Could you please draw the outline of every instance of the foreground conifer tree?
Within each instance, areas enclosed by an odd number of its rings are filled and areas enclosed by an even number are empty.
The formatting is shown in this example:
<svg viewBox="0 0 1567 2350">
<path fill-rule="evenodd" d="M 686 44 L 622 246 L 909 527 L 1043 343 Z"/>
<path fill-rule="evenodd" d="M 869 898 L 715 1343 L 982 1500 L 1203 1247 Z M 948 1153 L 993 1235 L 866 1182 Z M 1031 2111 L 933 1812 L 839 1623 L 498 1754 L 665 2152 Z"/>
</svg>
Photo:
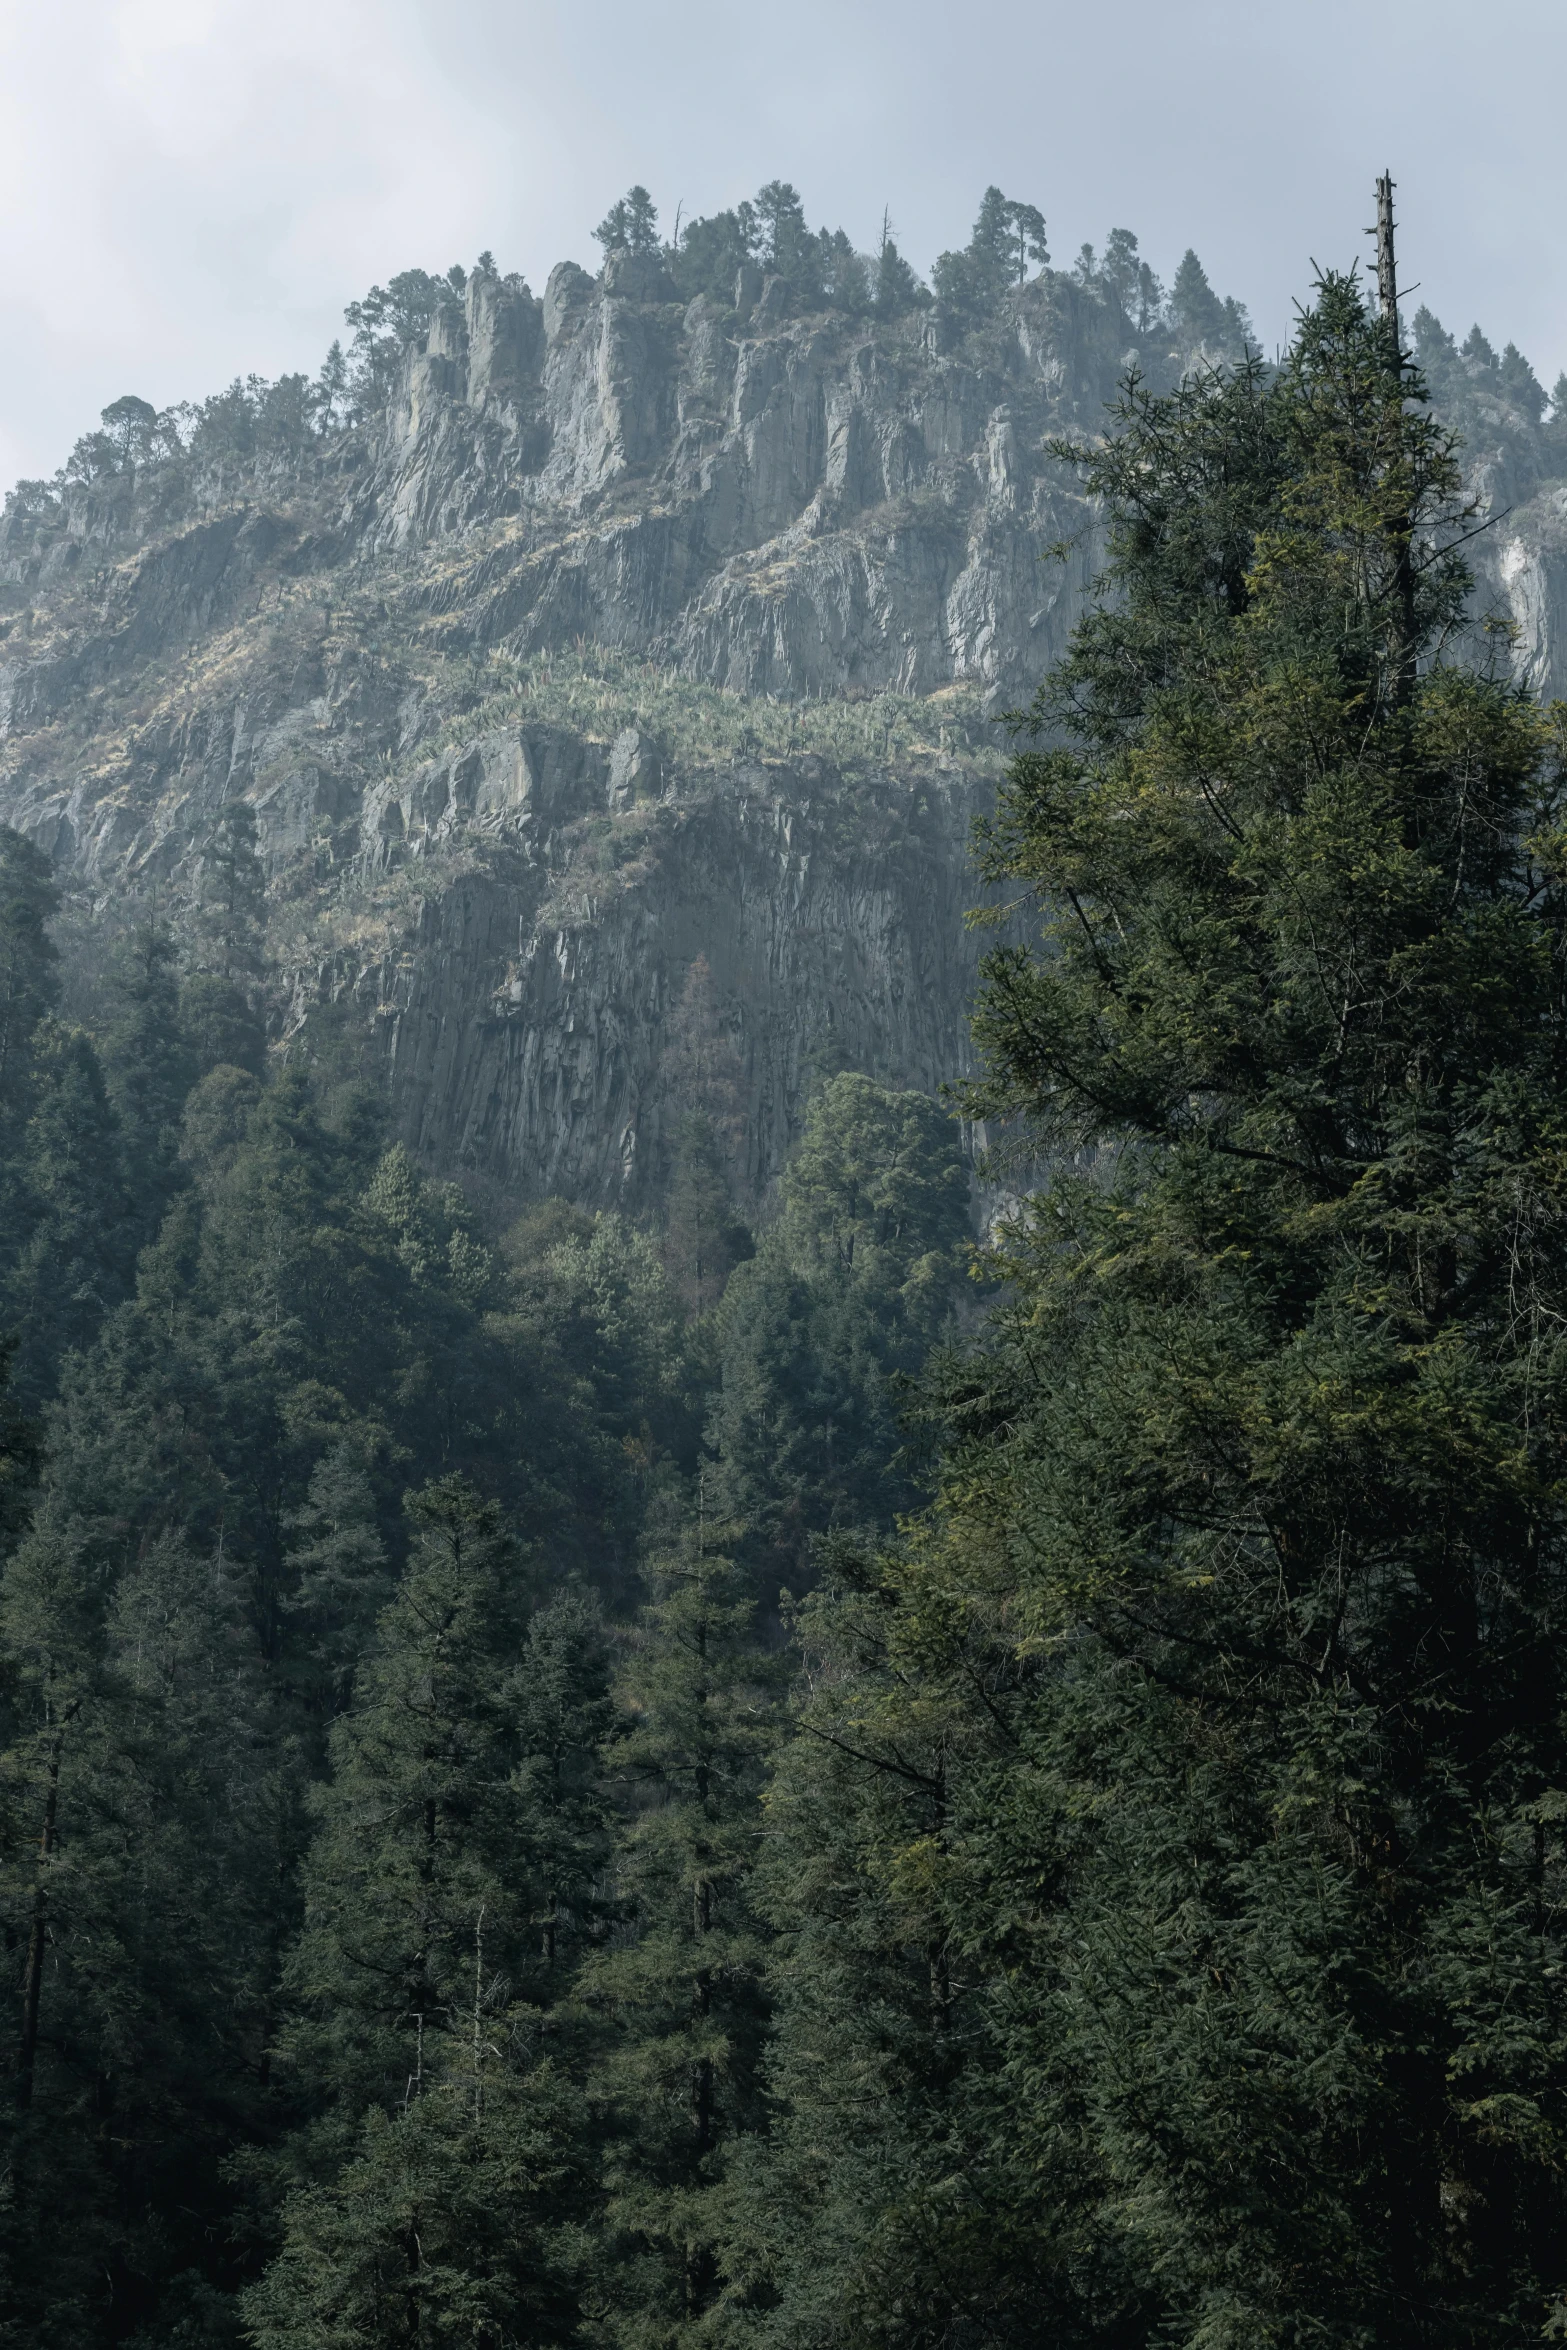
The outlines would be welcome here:
<svg viewBox="0 0 1567 2350">
<path fill-rule="evenodd" d="M 707 2334 L 719 2326 L 728 2283 L 716 2249 L 725 2229 L 729 2166 L 737 2145 L 761 2120 L 759 2061 L 766 2020 L 762 1933 L 749 1897 L 762 1769 L 773 1728 L 769 1662 L 756 1641 L 755 1603 L 730 1559 L 710 1549 L 699 1526 L 682 1536 L 650 1569 L 651 1598 L 621 1686 L 630 1724 L 608 1755 L 620 1774 L 628 1810 L 614 1877 L 628 1932 L 583 1967 L 581 1988 L 604 2034 L 590 2092 L 605 2121 L 608 2224 L 602 2291 L 610 2339 L 643 2350 Z"/>
<path fill-rule="evenodd" d="M 255 1871 L 258 1689 L 252 1652 L 221 1571 L 177 1534 L 163 1534 L 112 1591 L 50 1496 L 9 1562 L 0 1595 L 0 1931 L 17 1967 L 19 2029 L 0 2125 L 0 2337 L 7 2349 L 93 2343 L 165 2300 L 202 2299 L 203 2279 L 180 2275 L 179 2248 L 212 2229 L 223 2199 L 217 2168 L 235 2133 L 259 2119 L 249 2044 L 265 1987 L 266 1899 Z"/>
<path fill-rule="evenodd" d="M 306 1871 L 306 1923 L 289 1973 L 301 2010 L 288 2050 L 303 2093 L 321 2104 L 319 2119 L 295 2139 L 280 2253 L 246 2301 L 252 2337 L 263 2345 L 380 2345 L 451 2339 L 495 2349 L 566 2338 L 575 2314 L 555 2239 L 571 2208 L 577 2166 L 570 2096 L 538 2038 L 536 2012 L 512 1999 L 513 1981 L 531 1960 L 528 1888 L 515 1869 L 507 1674 L 518 1640 L 520 1601 L 496 1509 L 451 1477 L 414 1497 L 415 1551 L 356 1680 L 353 1705 L 333 1733 L 333 1771 Z"/>
<path fill-rule="evenodd" d="M 1567 845 L 1559 726 L 1454 633 L 1467 591 L 1456 456 L 1353 280 L 1327 279 L 1283 367 L 1194 380 L 1165 401 L 1128 391 L 1117 436 L 1084 463 L 1112 518 L 1110 591 L 1041 698 L 985 851 L 991 878 L 1042 909 L 1041 945 L 991 956 L 978 1030 L 990 1072 L 972 1107 L 1032 1124 L 1056 1170 L 1000 1248 L 1016 1301 L 995 1346 L 953 1379 L 946 1505 L 924 1538 L 815 1611 L 819 1669 L 778 1817 L 818 1826 L 779 1854 L 779 1921 L 797 1940 L 776 2074 L 794 2101 L 774 2185 L 805 2212 L 771 2256 L 798 2338 L 936 2340 L 961 2319 L 1002 2338 L 1199 2345 L 1525 2342 L 1566 2323 L 1564 1908 L 1567 1313 Z M 885 1986 L 929 1951 L 946 2047 L 899 2072 Z M 836 2268 L 800 2279 L 799 2241 L 813 2223 Z M 898 2109 L 852 2103 L 880 2064 Z M 825 2007 L 855 2065 L 822 2066 Z"/>
</svg>

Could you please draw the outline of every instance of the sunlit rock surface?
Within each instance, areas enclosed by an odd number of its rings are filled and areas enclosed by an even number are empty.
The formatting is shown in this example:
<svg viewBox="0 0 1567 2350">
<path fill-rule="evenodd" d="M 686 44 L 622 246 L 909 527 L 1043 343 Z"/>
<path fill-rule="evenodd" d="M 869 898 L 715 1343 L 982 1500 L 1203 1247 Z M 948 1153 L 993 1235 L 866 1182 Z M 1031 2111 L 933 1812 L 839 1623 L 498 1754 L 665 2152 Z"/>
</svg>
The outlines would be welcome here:
<svg viewBox="0 0 1567 2350">
<path fill-rule="evenodd" d="M 510 1190 L 637 1202 L 656 1179 L 671 1109 L 658 1083 L 670 1007 L 700 953 L 747 1073 L 749 1175 L 759 1191 L 777 1174 L 815 1070 L 849 1063 L 927 1089 L 963 1073 L 978 939 L 961 918 L 978 894 L 966 842 L 1000 772 L 1000 712 L 1024 700 L 1064 648 L 1102 554 L 1099 526 L 1051 441 L 1094 432 L 1127 365 L 1168 381 L 1181 362 L 1063 276 L 1046 271 L 971 334 L 931 311 L 889 325 L 791 313 L 781 279 L 736 285 L 736 307 L 678 300 L 659 261 L 615 255 L 599 278 L 562 263 L 542 295 L 482 270 L 416 349 L 373 425 L 217 468 L 176 461 L 77 486 L 42 513 L 14 505 L 0 534 L 0 814 L 47 847 L 71 884 L 129 917 L 155 903 L 179 917 L 219 811 L 237 797 L 252 804 L 268 873 L 268 991 L 280 1047 L 329 1007 L 374 1043 L 404 1132 L 426 1158 Z M 1567 487 L 1523 468 L 1507 431 L 1474 450 L 1482 594 L 1514 627 L 1517 664 L 1543 693 L 1567 692 Z"/>
</svg>

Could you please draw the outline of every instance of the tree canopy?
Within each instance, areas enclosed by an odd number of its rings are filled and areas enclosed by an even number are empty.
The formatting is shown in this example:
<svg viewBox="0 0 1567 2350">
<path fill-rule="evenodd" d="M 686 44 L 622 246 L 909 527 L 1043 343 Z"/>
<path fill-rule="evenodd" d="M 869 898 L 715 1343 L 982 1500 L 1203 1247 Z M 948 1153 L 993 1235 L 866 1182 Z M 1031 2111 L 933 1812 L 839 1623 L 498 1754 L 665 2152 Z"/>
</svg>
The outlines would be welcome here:
<svg viewBox="0 0 1567 2350">
<path fill-rule="evenodd" d="M 1561 725 L 1499 671 L 1456 655 L 1465 511 L 1455 448 L 1353 279 L 1327 278 L 1283 365 L 1195 375 L 1167 399 L 1129 388 L 1112 437 L 1080 460 L 1112 516 L 1106 593 L 1030 714 L 984 854 L 990 874 L 1039 908 L 1040 942 L 991 955 L 976 1029 L 987 1063 L 970 1108 L 1025 1125 L 1051 1176 L 998 1235 L 994 1267 L 1010 1287 L 992 1339 L 943 1375 L 950 1429 L 940 1508 L 900 1545 L 842 1558 L 806 1607 L 808 1738 L 787 1750 L 768 1900 L 785 1949 L 777 2058 L 788 2117 L 766 2159 L 785 2227 L 762 2210 L 745 2250 L 810 2322 L 861 2339 L 930 2338 L 958 2319 L 1020 2341 L 1525 2341 L 1556 2320 L 1566 2250 L 1553 2153 L 1566 2077 L 1557 1969 L 1562 1922 L 1564 1435 L 1554 1322 L 1564 1047 Z M 870 2133 L 845 2128 L 845 2098 L 877 2094 Z"/>
</svg>

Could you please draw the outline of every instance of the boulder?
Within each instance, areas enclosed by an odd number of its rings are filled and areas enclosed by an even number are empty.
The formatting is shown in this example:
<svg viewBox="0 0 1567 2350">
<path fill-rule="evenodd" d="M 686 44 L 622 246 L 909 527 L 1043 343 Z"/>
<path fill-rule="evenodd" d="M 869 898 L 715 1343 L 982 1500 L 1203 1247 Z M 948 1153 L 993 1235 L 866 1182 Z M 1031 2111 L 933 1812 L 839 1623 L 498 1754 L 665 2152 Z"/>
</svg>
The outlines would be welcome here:
<svg viewBox="0 0 1567 2350">
<path fill-rule="evenodd" d="M 657 749 L 649 737 L 638 728 L 627 728 L 618 735 L 611 749 L 608 782 L 608 798 L 611 811 L 623 809 L 639 798 L 656 795 L 661 777 L 661 763 Z"/>
</svg>

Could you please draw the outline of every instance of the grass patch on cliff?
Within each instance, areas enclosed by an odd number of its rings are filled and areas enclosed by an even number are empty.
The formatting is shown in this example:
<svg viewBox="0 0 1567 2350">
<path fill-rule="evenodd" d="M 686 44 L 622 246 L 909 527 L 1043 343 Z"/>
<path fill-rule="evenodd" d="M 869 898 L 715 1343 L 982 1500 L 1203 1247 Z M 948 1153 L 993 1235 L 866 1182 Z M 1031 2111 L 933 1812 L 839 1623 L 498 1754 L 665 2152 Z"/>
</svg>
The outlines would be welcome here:
<svg viewBox="0 0 1567 2350">
<path fill-rule="evenodd" d="M 439 657 L 423 678 L 427 695 L 445 714 L 418 744 L 423 759 L 489 728 L 538 722 L 606 743 L 628 727 L 640 728 L 656 742 L 667 765 L 691 772 L 731 766 L 747 759 L 782 761 L 818 756 L 849 777 L 885 768 L 950 760 L 974 771 L 1000 773 L 1005 757 L 1000 728 L 984 712 L 982 693 L 974 687 L 952 686 L 926 697 L 893 693 L 794 701 L 745 696 L 599 645 L 520 658 L 497 651 L 477 658 Z"/>
</svg>

